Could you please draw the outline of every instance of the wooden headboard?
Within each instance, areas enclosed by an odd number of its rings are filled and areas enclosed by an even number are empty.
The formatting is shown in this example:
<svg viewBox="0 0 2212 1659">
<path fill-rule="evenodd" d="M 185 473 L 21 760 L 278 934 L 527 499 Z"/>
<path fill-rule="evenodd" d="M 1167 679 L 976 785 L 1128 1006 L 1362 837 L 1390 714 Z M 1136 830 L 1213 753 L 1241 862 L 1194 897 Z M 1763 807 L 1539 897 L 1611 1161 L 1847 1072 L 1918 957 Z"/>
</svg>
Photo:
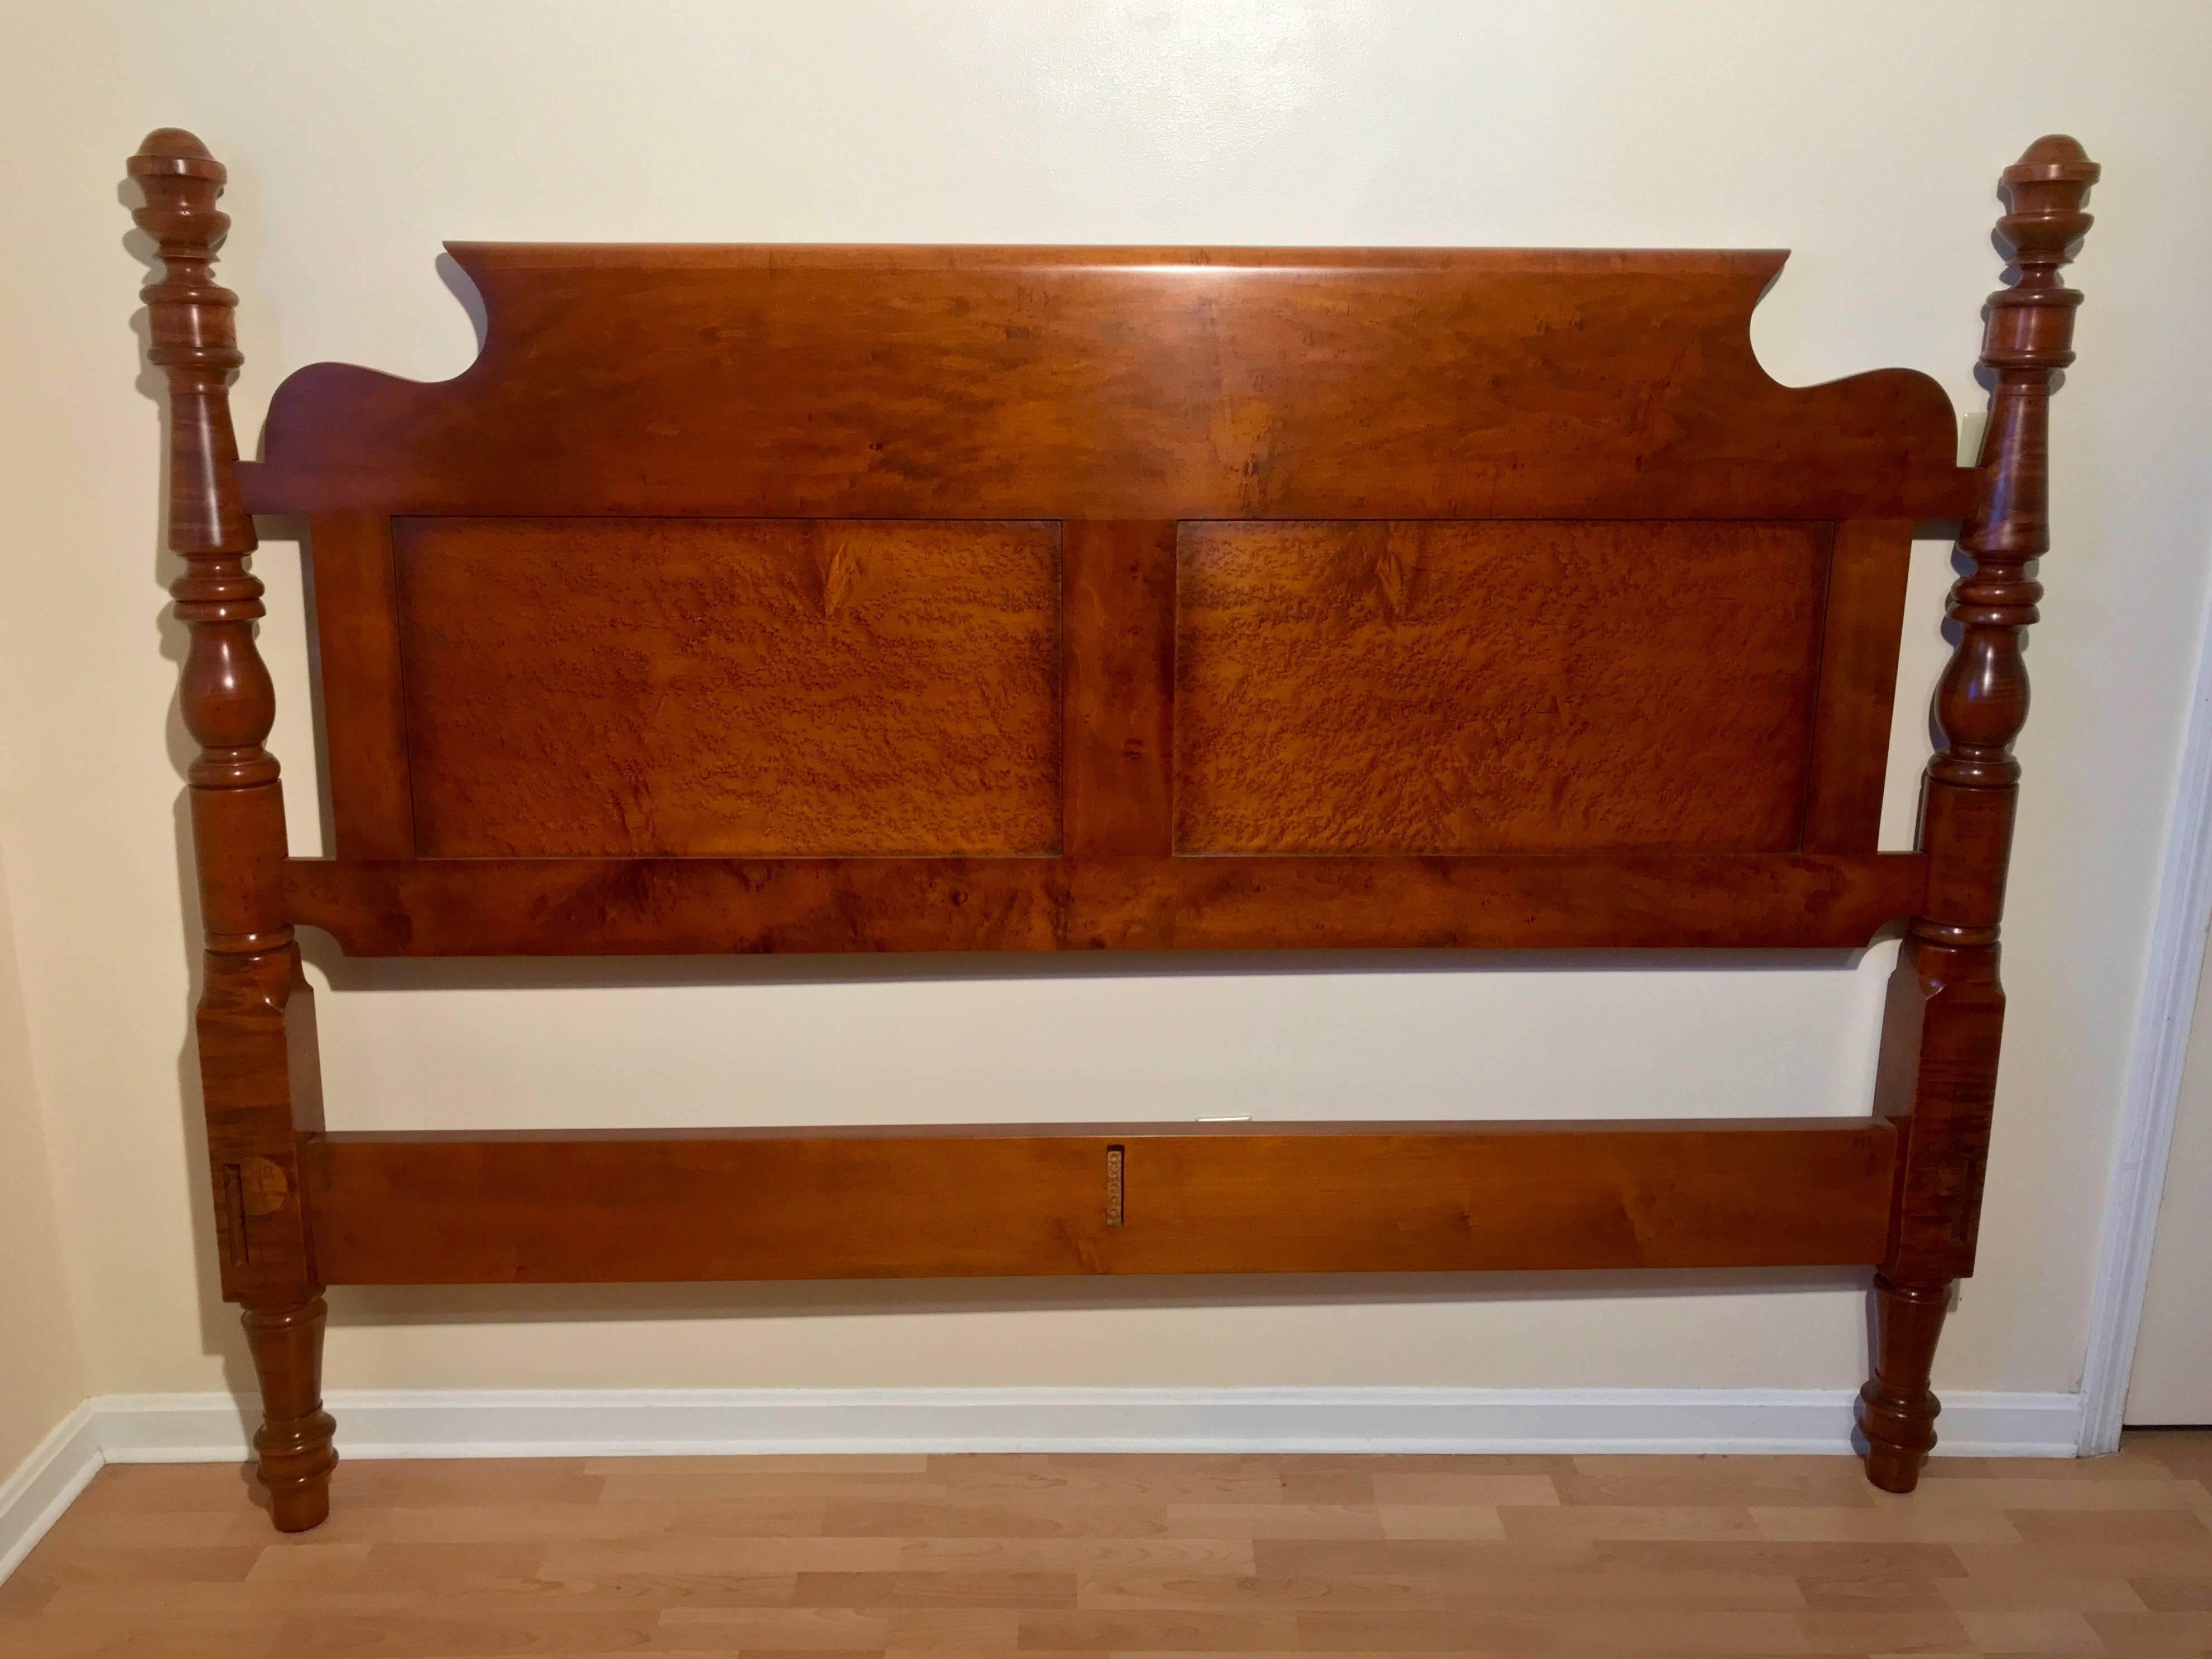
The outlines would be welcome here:
<svg viewBox="0 0 2212 1659">
<path fill-rule="evenodd" d="M 1996 942 L 2027 694 L 2018 635 L 2036 617 L 2047 402 L 2080 297 L 2059 281 L 2098 170 L 2069 138 L 2041 139 L 2005 175 L 2018 282 L 1990 297 L 1984 362 L 1996 386 L 1980 465 L 1959 468 L 1951 404 L 1927 376 L 1894 369 L 1790 390 L 1759 368 L 1747 326 L 1780 252 L 453 246 L 489 319 L 479 359 L 440 385 L 326 364 L 294 374 L 273 399 L 259 462 L 239 462 L 228 414 L 235 298 L 211 279 L 223 169 L 189 133 L 161 130 L 130 161 L 167 274 L 144 293 L 170 391 L 176 611 L 192 629 L 182 705 L 202 751 L 189 776 L 209 955 L 198 1025 L 226 1296 L 243 1304 L 265 1396 L 260 1464 L 283 1528 L 319 1522 L 335 1455 L 317 1381 L 326 1284 L 1857 1264 L 1874 1267 L 1881 1333 L 1862 1414 L 1873 1480 L 1908 1491 L 1934 1438 L 1929 1365 L 1951 1283 L 1971 1268 L 2002 1013 Z M 1730 1121 L 1169 1124 L 503 1135 L 325 1133 L 296 926 L 362 955 L 1371 947 L 1856 947 L 1905 925 L 1869 1116 Z M 335 855 L 289 858 L 255 623 L 254 513 L 307 520 Z M 1911 540 L 1924 525 L 1963 526 L 1956 653 L 1940 688 L 1917 851 L 1876 850 Z"/>
</svg>

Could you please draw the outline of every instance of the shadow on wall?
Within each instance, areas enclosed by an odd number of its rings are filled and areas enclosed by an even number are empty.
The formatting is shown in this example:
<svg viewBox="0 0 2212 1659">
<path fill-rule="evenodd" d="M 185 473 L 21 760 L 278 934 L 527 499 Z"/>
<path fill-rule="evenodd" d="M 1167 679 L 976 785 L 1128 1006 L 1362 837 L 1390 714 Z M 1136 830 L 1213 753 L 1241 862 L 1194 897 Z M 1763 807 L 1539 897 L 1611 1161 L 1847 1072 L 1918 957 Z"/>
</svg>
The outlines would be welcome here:
<svg viewBox="0 0 2212 1659">
<path fill-rule="evenodd" d="M 1640 974 L 1735 971 L 1833 973 L 1855 969 L 1866 951 L 1514 951 L 1377 950 L 1356 952 L 1049 952 L 576 957 L 357 957 L 346 956 L 328 935 L 307 927 L 298 933 L 304 959 L 325 975 L 332 990 L 424 991 L 655 988 L 713 986 L 984 981 L 1036 979 L 1178 978 L 1435 974 L 1576 974 L 1632 970 Z M 1866 949 L 1895 939 L 1902 928 L 1884 929 Z"/>
</svg>

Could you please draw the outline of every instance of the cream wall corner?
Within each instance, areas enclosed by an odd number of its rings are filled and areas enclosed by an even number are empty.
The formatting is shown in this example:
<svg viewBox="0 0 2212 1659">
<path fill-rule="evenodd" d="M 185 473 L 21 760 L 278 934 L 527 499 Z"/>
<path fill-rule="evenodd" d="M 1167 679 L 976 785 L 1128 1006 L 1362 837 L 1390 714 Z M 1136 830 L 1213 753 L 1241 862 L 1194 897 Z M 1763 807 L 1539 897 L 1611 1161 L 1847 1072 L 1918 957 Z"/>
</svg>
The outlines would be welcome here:
<svg viewBox="0 0 2212 1659">
<path fill-rule="evenodd" d="M 81 1404 L 89 1389 L 64 1261 L 46 1139 L 31 1058 L 8 893 L 8 868 L 0 854 L 0 1484 Z"/>
</svg>

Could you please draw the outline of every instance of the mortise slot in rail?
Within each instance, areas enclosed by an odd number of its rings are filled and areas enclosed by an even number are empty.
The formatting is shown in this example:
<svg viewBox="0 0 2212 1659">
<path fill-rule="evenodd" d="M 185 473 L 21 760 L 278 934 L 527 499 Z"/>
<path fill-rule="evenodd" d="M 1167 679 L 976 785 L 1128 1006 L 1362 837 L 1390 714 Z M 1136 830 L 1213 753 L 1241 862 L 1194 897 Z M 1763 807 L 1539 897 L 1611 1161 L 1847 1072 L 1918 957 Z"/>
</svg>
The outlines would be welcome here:
<svg viewBox="0 0 2212 1659">
<path fill-rule="evenodd" d="M 1105 1225 L 1110 1228 L 1121 1227 L 1124 1218 L 1125 1186 L 1125 1148 L 1115 1144 L 1106 1148 Z"/>
<path fill-rule="evenodd" d="M 224 1224 L 220 1229 L 225 1256 L 232 1266 L 245 1266 L 249 1261 L 243 1176 L 240 1164 L 228 1164 L 222 1166 L 221 1173 L 222 1217 Z"/>
</svg>

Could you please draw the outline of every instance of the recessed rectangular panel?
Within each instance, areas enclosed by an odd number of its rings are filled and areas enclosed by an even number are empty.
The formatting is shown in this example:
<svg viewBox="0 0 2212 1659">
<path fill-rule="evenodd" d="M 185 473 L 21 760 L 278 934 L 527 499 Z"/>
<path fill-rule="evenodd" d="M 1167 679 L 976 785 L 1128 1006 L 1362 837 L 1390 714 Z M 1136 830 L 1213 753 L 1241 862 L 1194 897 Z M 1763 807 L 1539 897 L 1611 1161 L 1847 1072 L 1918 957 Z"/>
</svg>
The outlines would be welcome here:
<svg viewBox="0 0 2212 1659">
<path fill-rule="evenodd" d="M 397 584 L 417 851 L 425 857 L 606 855 L 1024 854 L 1056 850 L 1060 813 L 1059 529 L 1048 523 L 426 518 L 394 521 Z"/>
<path fill-rule="evenodd" d="M 1502 522 L 1186 523 L 1179 536 L 1176 732 L 1176 847 L 1182 853 L 1456 854 L 1608 850 L 1782 852 L 1798 846 L 1807 789 L 1831 529 L 1819 523 Z"/>
</svg>

